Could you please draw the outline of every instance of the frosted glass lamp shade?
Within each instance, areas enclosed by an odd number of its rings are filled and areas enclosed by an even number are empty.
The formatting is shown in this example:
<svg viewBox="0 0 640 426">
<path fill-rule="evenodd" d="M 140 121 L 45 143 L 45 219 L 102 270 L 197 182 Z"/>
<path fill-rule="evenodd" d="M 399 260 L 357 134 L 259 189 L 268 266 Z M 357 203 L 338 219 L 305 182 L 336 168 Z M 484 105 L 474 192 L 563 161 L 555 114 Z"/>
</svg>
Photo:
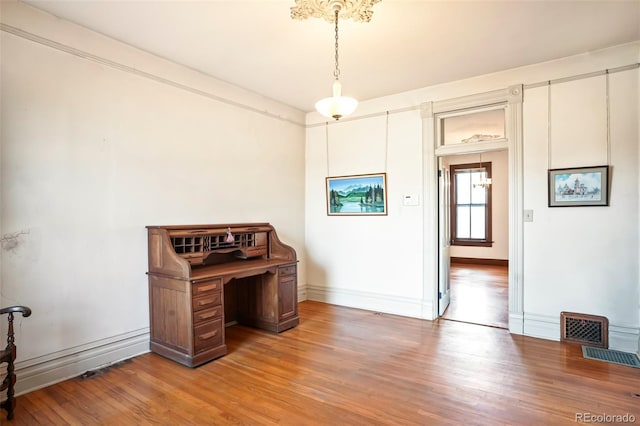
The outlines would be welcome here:
<svg viewBox="0 0 640 426">
<path fill-rule="evenodd" d="M 333 84 L 333 95 L 334 96 L 322 99 L 315 104 L 315 108 L 319 113 L 328 118 L 333 118 L 337 120 L 354 112 L 359 102 L 353 98 L 341 96 L 341 83 L 336 79 Z"/>
</svg>

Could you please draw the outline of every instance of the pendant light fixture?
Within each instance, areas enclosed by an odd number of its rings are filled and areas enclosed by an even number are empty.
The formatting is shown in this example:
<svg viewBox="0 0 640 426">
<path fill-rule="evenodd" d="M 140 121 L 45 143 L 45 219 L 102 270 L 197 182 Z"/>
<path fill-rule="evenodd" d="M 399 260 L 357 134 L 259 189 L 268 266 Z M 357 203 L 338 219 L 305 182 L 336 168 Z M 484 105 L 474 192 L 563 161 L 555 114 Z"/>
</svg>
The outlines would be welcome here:
<svg viewBox="0 0 640 426">
<path fill-rule="evenodd" d="M 479 167 L 481 171 L 481 175 L 480 180 L 476 183 L 473 184 L 473 187 L 481 187 L 486 189 L 490 188 L 489 187 L 492 183 L 492 179 L 487 177 L 487 175 L 486 171 L 482 166 L 482 153 L 480 153 Z"/>
<path fill-rule="evenodd" d="M 332 87 L 332 96 L 322 99 L 315 104 L 316 110 L 325 117 L 337 120 L 354 112 L 358 104 L 357 100 L 350 97 L 342 96 L 342 86 L 340 81 L 339 54 L 339 28 L 338 23 L 340 14 L 344 18 L 352 18 L 356 21 L 369 22 L 373 13 L 370 8 L 380 0 L 352 0 L 348 1 L 342 0 L 296 0 L 296 6 L 291 8 L 291 17 L 295 19 L 304 19 L 310 16 L 323 18 L 334 23 L 335 27 L 335 60 L 334 79 Z"/>
<path fill-rule="evenodd" d="M 335 22 L 335 60 L 334 79 L 332 87 L 332 97 L 325 98 L 318 101 L 315 105 L 316 110 L 325 117 L 337 120 L 354 112 L 359 102 L 354 98 L 342 96 L 342 86 L 338 76 L 340 76 L 338 43 L 339 39 L 339 31 L 338 27 L 339 13 L 342 8 L 342 3 L 336 0 L 333 4 Z"/>
</svg>

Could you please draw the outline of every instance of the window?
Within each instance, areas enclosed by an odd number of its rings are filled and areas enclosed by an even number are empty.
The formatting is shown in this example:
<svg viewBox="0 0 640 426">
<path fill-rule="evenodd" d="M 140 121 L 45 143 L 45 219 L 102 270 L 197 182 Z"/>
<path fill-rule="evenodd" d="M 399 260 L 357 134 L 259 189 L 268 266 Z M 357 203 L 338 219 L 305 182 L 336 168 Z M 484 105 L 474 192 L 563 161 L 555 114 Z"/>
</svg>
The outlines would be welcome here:
<svg viewBox="0 0 640 426">
<path fill-rule="evenodd" d="M 474 143 L 488 141 L 505 140 L 506 129 L 505 128 L 505 111 L 504 106 L 494 106 L 489 108 L 480 108 L 468 111 L 440 114 L 438 122 L 440 129 L 441 140 L 439 141 L 441 146 L 450 145 Z"/>
<path fill-rule="evenodd" d="M 491 232 L 491 185 L 485 186 L 479 185 L 482 178 L 491 178 L 491 162 L 487 163 L 450 165 L 451 181 L 451 244 L 455 245 L 492 247 Z"/>
</svg>

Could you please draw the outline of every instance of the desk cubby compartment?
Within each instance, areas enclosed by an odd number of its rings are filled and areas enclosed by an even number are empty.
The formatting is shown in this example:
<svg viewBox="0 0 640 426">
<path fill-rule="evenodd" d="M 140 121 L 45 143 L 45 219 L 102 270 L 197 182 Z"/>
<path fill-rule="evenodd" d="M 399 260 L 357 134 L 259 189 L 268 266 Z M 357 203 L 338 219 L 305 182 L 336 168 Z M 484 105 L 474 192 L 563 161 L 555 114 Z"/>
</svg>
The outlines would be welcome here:
<svg viewBox="0 0 640 426">
<path fill-rule="evenodd" d="M 175 237 L 171 237 L 171 242 L 173 246 L 176 253 L 177 254 L 197 253 L 202 251 L 203 236 L 177 236 Z"/>
<path fill-rule="evenodd" d="M 233 233 L 233 241 L 227 241 L 228 235 L 225 231 L 224 233 L 209 233 L 181 235 L 182 234 L 173 234 L 170 238 L 171 244 L 176 254 L 183 258 L 193 265 L 201 265 L 210 253 L 230 253 L 237 249 L 237 256 L 241 258 L 251 258 L 263 256 L 268 256 L 269 252 L 268 247 L 268 237 L 266 232 L 241 232 Z"/>
<path fill-rule="evenodd" d="M 218 249 L 228 248 L 235 247 L 241 247 L 242 243 L 239 235 L 234 235 L 234 240 L 231 242 L 227 242 L 227 237 L 226 232 L 225 234 L 209 235 L 205 236 L 205 251 L 214 251 Z"/>
</svg>

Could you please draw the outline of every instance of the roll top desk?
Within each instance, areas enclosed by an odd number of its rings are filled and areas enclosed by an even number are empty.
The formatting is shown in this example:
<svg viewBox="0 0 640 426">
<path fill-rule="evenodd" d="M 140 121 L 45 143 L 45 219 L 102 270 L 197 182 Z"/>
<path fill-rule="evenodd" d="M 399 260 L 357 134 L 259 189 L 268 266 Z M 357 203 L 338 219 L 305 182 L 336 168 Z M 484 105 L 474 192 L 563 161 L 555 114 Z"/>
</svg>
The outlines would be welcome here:
<svg viewBox="0 0 640 426">
<path fill-rule="evenodd" d="M 243 324 L 278 333 L 296 326 L 299 322 L 297 303 L 297 259 L 295 250 L 280 241 L 273 226 L 267 223 L 248 223 L 242 224 L 191 225 L 185 226 L 147 226 L 148 238 L 148 264 L 150 331 L 150 350 L 189 367 L 195 367 L 226 354 L 225 324 Z"/>
</svg>

